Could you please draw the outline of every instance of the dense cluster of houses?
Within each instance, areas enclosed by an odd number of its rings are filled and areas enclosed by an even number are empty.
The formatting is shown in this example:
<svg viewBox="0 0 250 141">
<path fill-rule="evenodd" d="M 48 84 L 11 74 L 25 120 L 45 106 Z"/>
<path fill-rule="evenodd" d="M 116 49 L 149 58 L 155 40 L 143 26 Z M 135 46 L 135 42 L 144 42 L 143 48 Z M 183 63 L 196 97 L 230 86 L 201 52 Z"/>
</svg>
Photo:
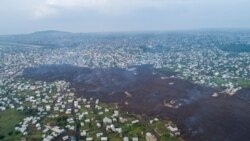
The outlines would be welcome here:
<svg viewBox="0 0 250 141">
<path fill-rule="evenodd" d="M 0 98 L 0 112 L 11 108 L 16 110 L 25 114 L 24 118 L 15 126 L 14 130 L 19 132 L 21 135 L 23 140 L 29 139 L 33 136 L 38 137 L 44 141 L 59 140 L 65 141 L 69 140 L 73 141 L 78 139 L 82 140 L 91 141 L 97 140 L 104 141 L 112 140 L 114 137 L 124 141 L 137 141 L 141 139 L 149 141 L 156 141 L 158 136 L 157 132 L 150 132 L 155 130 L 154 129 L 140 130 L 133 134 L 128 134 L 125 127 L 129 127 L 130 130 L 136 129 L 143 122 L 134 116 L 128 115 L 119 111 L 118 107 L 100 103 L 99 99 L 79 97 L 75 96 L 74 92 L 70 88 L 68 83 L 64 81 L 49 82 L 35 81 L 28 81 L 21 79 L 17 80 L 6 83 L 4 87 L 0 89 L 1 93 Z M 174 137 L 180 135 L 177 127 L 172 125 L 165 124 L 166 133 L 164 133 Z M 161 122 L 158 118 L 154 118 L 145 124 L 152 125 L 156 122 Z"/>
<path fill-rule="evenodd" d="M 114 39 L 110 38 L 97 39 L 93 42 L 81 43 L 74 47 L 70 48 L 65 47 L 59 48 L 26 47 L 16 44 L 8 44 L 0 46 L 1 53 L 0 68 L 0 111 L 4 111 L 10 109 L 15 109 L 26 114 L 22 121 L 15 126 L 15 130 L 22 134 L 24 140 L 33 134 L 39 134 L 44 141 L 55 140 L 75 140 L 80 139 L 89 141 L 97 139 L 103 141 L 110 140 L 114 137 L 118 137 L 125 141 L 136 141 L 143 137 L 145 140 L 152 141 L 157 140 L 158 136 L 156 132 L 146 131 L 141 135 L 135 134 L 131 135 L 126 133 L 124 127 L 135 128 L 142 122 L 136 118 L 128 118 L 117 109 L 107 106 L 103 106 L 98 99 L 77 97 L 69 87 L 68 83 L 64 81 L 51 82 L 29 81 L 21 79 L 15 80 L 16 76 L 21 75 L 24 69 L 30 67 L 34 67 L 44 64 L 69 64 L 83 67 L 96 68 L 109 68 L 113 67 L 126 68 L 131 65 L 151 64 L 157 69 L 163 69 L 169 71 L 175 71 L 178 78 L 190 80 L 195 83 L 215 87 L 223 87 L 225 93 L 232 95 L 242 88 L 239 81 L 244 80 L 244 85 L 250 85 L 250 52 L 234 53 L 223 51 L 217 47 L 224 43 L 234 43 L 235 39 L 235 35 L 226 35 L 231 40 L 212 35 L 207 35 L 199 36 L 187 35 L 175 36 L 175 38 L 165 35 L 148 38 L 132 36 Z M 178 128 L 171 124 L 166 124 L 165 127 L 172 136 L 180 136 Z M 165 103 L 166 107 L 178 108 L 174 101 L 170 101 L 171 104 Z M 145 123 L 150 125 L 160 121 L 154 119 Z M 168 85 L 175 85 L 171 81 Z M 218 93 L 212 95 L 217 98 Z M 124 92 L 129 97 L 129 92 Z"/>
<path fill-rule="evenodd" d="M 36 47 L 32 48 L 28 47 L 17 47 L 18 44 L 10 46 L 0 46 L 2 54 L 0 54 L 2 59 L 0 62 L 0 79 L 0 85 L 3 80 L 13 76 L 21 74 L 24 68 L 45 64 L 69 64 L 79 66 L 94 68 L 108 68 L 115 67 L 126 68 L 130 65 L 153 64 L 155 68 L 165 68 L 177 72 L 179 78 L 187 79 L 199 84 L 215 87 L 224 87 L 233 90 L 241 86 L 239 82 L 233 80 L 237 79 L 239 80 L 244 79 L 250 81 L 250 56 L 249 52 L 241 53 L 235 53 L 223 51 L 220 48 L 220 42 L 232 43 L 235 39 L 236 35 L 226 35 L 226 37 L 230 37 L 234 40 L 224 40 L 216 36 L 208 35 L 207 40 L 203 39 L 196 41 L 199 37 L 198 35 L 195 39 L 185 35 L 190 41 L 179 42 L 180 37 L 176 36 L 174 40 L 170 40 L 167 38 L 152 39 L 146 40 L 142 38 L 126 38 L 125 36 L 123 41 L 108 38 L 101 41 L 81 44 L 73 48 L 41 48 Z M 216 39 L 219 43 L 213 43 Z M 191 41 L 193 45 L 189 45 Z"/>
</svg>

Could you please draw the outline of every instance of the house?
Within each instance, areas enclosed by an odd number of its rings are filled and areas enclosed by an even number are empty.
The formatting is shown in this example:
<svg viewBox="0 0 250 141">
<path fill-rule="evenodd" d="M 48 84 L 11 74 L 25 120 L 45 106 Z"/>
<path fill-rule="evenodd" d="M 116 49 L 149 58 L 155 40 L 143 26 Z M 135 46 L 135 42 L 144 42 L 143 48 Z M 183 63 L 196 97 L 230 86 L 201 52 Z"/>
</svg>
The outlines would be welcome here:
<svg viewBox="0 0 250 141">
<path fill-rule="evenodd" d="M 84 126 L 85 125 L 84 122 L 79 123 L 82 125 L 80 126 Z"/>
<path fill-rule="evenodd" d="M 61 129 L 57 126 L 53 127 L 52 129 L 50 129 L 58 134 L 60 134 L 64 132 L 64 129 Z"/>
<path fill-rule="evenodd" d="M 71 114 L 71 109 L 67 109 L 65 113 L 67 114 Z"/>
<path fill-rule="evenodd" d="M 133 136 L 132 141 L 139 141 L 138 137 L 134 137 Z"/>
<path fill-rule="evenodd" d="M 104 111 L 105 112 L 109 112 L 109 109 L 105 108 Z"/>
<path fill-rule="evenodd" d="M 117 122 L 117 118 L 113 118 L 113 120 L 112 118 L 113 122 Z"/>
<path fill-rule="evenodd" d="M 157 141 L 157 139 L 154 135 L 149 132 L 147 132 L 146 135 L 146 141 Z"/>
<path fill-rule="evenodd" d="M 85 119 L 84 123 L 85 122 L 86 123 L 90 123 L 90 119 Z"/>
<path fill-rule="evenodd" d="M 111 124 L 112 123 L 112 119 L 106 117 L 103 119 L 103 123 L 106 124 Z"/>
<path fill-rule="evenodd" d="M 99 99 L 96 99 L 95 104 L 98 105 L 99 103 Z"/>
<path fill-rule="evenodd" d="M 106 137 L 101 137 L 101 141 L 108 141 L 108 138 Z"/>
<path fill-rule="evenodd" d="M 64 141 L 69 139 L 69 136 L 65 136 L 62 138 Z"/>
<path fill-rule="evenodd" d="M 46 108 L 45 106 L 46 111 L 50 111 L 51 110 L 51 106 L 50 105 L 46 105 Z"/>
<path fill-rule="evenodd" d="M 168 125 L 167 128 L 170 132 L 177 132 L 178 130 L 178 128 L 177 127 L 173 127 L 170 125 Z"/>
<path fill-rule="evenodd" d="M 85 137 L 87 134 L 85 130 L 84 130 L 79 134 L 83 137 Z"/>
<path fill-rule="evenodd" d="M 113 117 L 117 117 L 119 115 L 119 111 L 115 110 L 113 115 L 111 116 Z"/>
<path fill-rule="evenodd" d="M 129 141 L 129 138 L 127 137 L 123 137 L 123 141 Z"/>
<path fill-rule="evenodd" d="M 90 105 L 85 105 L 85 108 L 90 108 Z"/>
<path fill-rule="evenodd" d="M 115 128 L 115 131 L 120 134 L 122 133 L 122 128 Z"/>
<path fill-rule="evenodd" d="M 96 125 L 99 129 L 101 126 L 101 124 L 100 123 L 96 123 Z"/>
<path fill-rule="evenodd" d="M 103 134 L 101 131 L 100 133 L 96 133 L 96 137 L 99 138 L 104 135 Z"/>
<path fill-rule="evenodd" d="M 134 120 L 130 123 L 134 124 L 139 123 L 139 120 Z"/>
<path fill-rule="evenodd" d="M 119 117 L 119 121 L 122 123 L 126 122 L 128 120 L 122 117 Z"/>
<path fill-rule="evenodd" d="M 93 138 L 92 137 L 88 137 L 87 136 L 86 141 L 93 141 Z"/>
</svg>

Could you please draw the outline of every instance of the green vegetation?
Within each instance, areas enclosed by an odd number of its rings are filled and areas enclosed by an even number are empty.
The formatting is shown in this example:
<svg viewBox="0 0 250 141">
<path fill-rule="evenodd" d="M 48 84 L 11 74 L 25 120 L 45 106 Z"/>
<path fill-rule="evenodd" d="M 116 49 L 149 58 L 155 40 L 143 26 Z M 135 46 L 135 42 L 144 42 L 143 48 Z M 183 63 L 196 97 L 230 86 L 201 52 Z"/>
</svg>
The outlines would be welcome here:
<svg viewBox="0 0 250 141">
<path fill-rule="evenodd" d="M 168 124 L 170 123 L 166 121 L 162 121 L 160 120 L 155 122 L 151 125 L 155 132 L 160 136 L 160 140 L 163 141 L 179 141 L 183 140 L 181 138 L 173 137 L 170 136 L 170 132 L 168 130 L 165 126 L 165 124 L 169 123 Z"/>
<path fill-rule="evenodd" d="M 243 87 L 245 88 L 250 87 L 250 80 L 243 79 L 240 79 L 236 80 L 236 83 L 238 83 L 238 86 Z"/>
<path fill-rule="evenodd" d="M 171 137 L 165 125 L 166 121 L 159 120 L 155 124 L 151 124 L 151 122 L 139 115 L 129 114 L 125 112 L 119 111 L 117 104 L 107 104 L 99 102 L 93 99 L 88 100 L 86 99 L 77 99 L 77 103 L 72 94 L 67 94 L 60 97 L 60 95 L 54 94 L 55 88 L 52 93 L 47 94 L 46 89 L 41 89 L 40 85 L 44 86 L 46 84 L 40 83 L 29 84 L 34 87 L 32 89 L 14 89 L 16 95 L 23 103 L 12 103 L 17 106 L 23 106 L 24 108 L 22 112 L 16 111 L 16 109 L 10 109 L 8 104 L 5 111 L 0 111 L 0 140 L 9 141 L 25 139 L 28 141 L 41 140 L 48 135 L 57 132 L 53 129 L 58 127 L 64 130 L 60 135 L 59 140 L 64 136 L 68 136 L 75 135 L 84 131 L 87 133 L 86 137 L 82 136 L 79 139 L 84 139 L 87 137 L 93 137 L 93 140 L 100 141 L 100 137 L 97 137 L 97 133 L 104 133 L 100 136 L 108 137 L 109 140 L 114 141 L 122 141 L 124 136 L 130 138 L 137 137 L 141 141 L 145 140 L 145 136 L 147 132 L 154 134 L 160 141 L 171 140 L 178 141 L 178 137 Z M 43 107 L 44 110 L 46 105 L 50 105 L 52 109 L 41 114 L 46 114 L 46 116 L 41 116 L 38 107 Z M 37 104 L 29 100 L 24 100 L 32 96 L 42 103 Z M 22 130 L 15 130 L 15 126 L 22 128 L 24 124 L 27 128 L 24 133 Z M 46 103 L 42 101 L 44 92 L 49 98 Z M 58 100 L 59 98 L 65 104 L 55 105 L 54 101 Z M 25 117 L 31 117 L 33 120 L 25 119 L 29 123 L 21 123 Z M 74 108 L 73 114 L 66 112 L 70 108 Z M 52 108 L 56 106 L 59 106 L 60 112 Z M 103 122 L 105 116 L 110 122 Z M 43 129 L 47 129 L 46 133 L 42 133 Z M 47 87 L 50 90 L 55 87 Z M 117 131 L 112 128 L 118 128 Z M 39 121 L 34 122 L 34 119 Z M 9 97 L 7 93 L 4 94 Z M 38 114 L 39 119 L 36 118 Z M 39 89 L 33 89 L 35 87 Z M 38 95 L 37 93 L 43 93 Z M 65 105 L 62 107 L 59 105 Z"/>
<path fill-rule="evenodd" d="M 127 125 L 123 127 L 124 133 L 129 136 L 133 137 L 137 136 L 142 138 L 144 137 L 143 134 L 144 133 L 148 130 L 146 129 L 145 125 L 141 124 L 137 124 L 139 123 L 129 126 Z"/>
<path fill-rule="evenodd" d="M 29 126 L 29 130 L 32 131 L 32 135 L 31 133 L 28 137 L 27 135 L 27 140 L 30 141 L 28 140 L 35 141 L 42 140 L 42 132 L 37 130 L 35 126 L 33 125 L 32 124 L 30 128 Z"/>
<path fill-rule="evenodd" d="M 218 85 L 225 84 L 229 81 L 227 81 L 221 78 L 217 77 L 213 77 L 213 79 L 212 77 L 210 81 L 213 82 Z"/>
<path fill-rule="evenodd" d="M 0 140 L 3 139 L 1 140 L 11 141 L 16 140 L 20 140 L 20 134 L 14 130 L 16 124 L 17 124 L 22 121 L 23 117 L 24 117 L 23 113 L 19 112 L 18 112 L 14 109 L 8 109 L 4 111 L 0 111 Z"/>
<path fill-rule="evenodd" d="M 123 141 L 121 137 L 117 136 L 109 136 L 110 140 L 115 141 Z"/>
<path fill-rule="evenodd" d="M 68 116 L 64 115 L 62 116 L 60 116 L 56 118 L 56 122 L 58 126 L 63 127 L 65 127 L 67 124 L 67 120 Z"/>
</svg>

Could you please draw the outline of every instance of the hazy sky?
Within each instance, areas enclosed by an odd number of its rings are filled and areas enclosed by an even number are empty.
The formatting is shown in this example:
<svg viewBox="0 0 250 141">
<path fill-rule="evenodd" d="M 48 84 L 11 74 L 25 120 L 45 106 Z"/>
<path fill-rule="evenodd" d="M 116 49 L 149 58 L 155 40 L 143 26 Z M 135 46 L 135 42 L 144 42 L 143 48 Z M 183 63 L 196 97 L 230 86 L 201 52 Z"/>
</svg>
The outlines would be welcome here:
<svg viewBox="0 0 250 141">
<path fill-rule="evenodd" d="M 208 28 L 250 28 L 250 0 L 0 0 L 0 34 L 5 34 L 24 33 L 43 30 L 58 30 L 76 32 L 85 32 L 130 31 L 166 30 Z"/>
</svg>

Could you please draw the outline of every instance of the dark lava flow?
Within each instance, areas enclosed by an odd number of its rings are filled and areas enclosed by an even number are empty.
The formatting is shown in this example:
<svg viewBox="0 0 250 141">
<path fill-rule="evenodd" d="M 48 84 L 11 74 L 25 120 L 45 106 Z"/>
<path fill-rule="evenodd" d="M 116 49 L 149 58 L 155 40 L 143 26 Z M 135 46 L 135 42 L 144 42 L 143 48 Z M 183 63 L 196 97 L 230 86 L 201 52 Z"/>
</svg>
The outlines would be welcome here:
<svg viewBox="0 0 250 141">
<path fill-rule="evenodd" d="M 103 102 L 113 102 L 118 103 L 122 110 L 132 113 L 143 115 L 145 118 L 150 117 L 159 117 L 165 119 L 171 119 L 176 123 L 181 130 L 183 136 L 186 140 L 195 141 L 249 141 L 250 137 L 250 89 L 245 89 L 241 90 L 236 94 L 232 96 L 222 95 L 216 98 L 211 96 L 215 90 L 199 86 L 185 80 L 178 79 L 171 77 L 174 74 L 170 72 L 162 72 L 153 68 L 149 65 L 137 66 L 132 66 L 128 69 L 110 68 L 112 69 L 92 69 L 66 65 L 45 65 L 35 68 L 29 68 L 25 70 L 22 77 L 46 81 L 65 80 L 71 83 L 71 87 L 74 88 L 79 96 L 98 98 Z"/>
</svg>

